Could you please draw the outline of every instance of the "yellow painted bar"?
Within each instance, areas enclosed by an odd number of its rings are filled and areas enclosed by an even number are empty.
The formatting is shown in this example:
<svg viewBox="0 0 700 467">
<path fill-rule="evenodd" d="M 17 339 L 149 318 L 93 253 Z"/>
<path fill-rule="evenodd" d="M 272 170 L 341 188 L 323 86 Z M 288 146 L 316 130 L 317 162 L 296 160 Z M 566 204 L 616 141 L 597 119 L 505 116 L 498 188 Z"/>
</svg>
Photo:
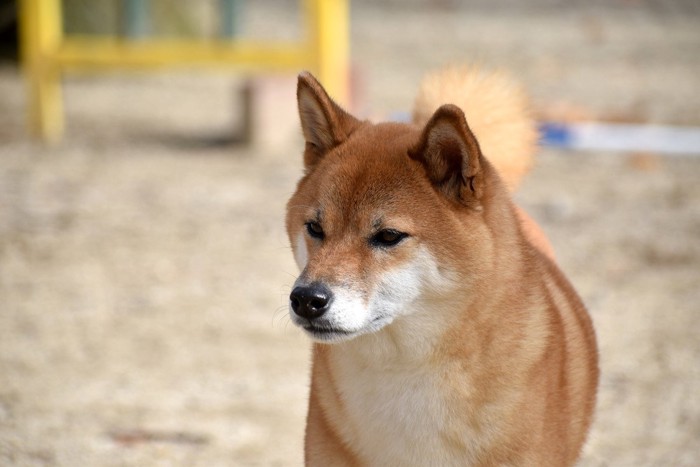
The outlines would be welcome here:
<svg viewBox="0 0 700 467">
<path fill-rule="evenodd" d="M 203 66 L 223 68 L 237 67 L 259 70 L 298 70 L 312 61 L 313 56 L 309 50 L 302 45 L 284 43 L 272 44 L 239 41 L 233 42 L 201 42 L 170 40 L 142 40 L 133 42 L 115 39 L 79 37 L 73 36 L 67 38 L 57 52 L 55 59 L 61 68 L 71 71 L 117 68 L 122 69 L 136 69 L 181 66 Z"/>
<path fill-rule="evenodd" d="M 141 40 L 133 42 L 118 39 L 72 36 L 62 37 L 61 0 L 20 0 L 20 17 L 23 66 L 29 89 L 29 123 L 32 133 L 47 142 L 54 142 L 60 139 L 63 131 L 63 118 L 60 81 L 63 72 L 111 69 L 143 69 L 178 66 L 236 67 L 251 70 L 298 70 L 308 68 L 315 72 L 333 97 L 340 103 L 346 105 L 349 98 L 349 7 L 348 0 L 303 0 L 306 37 L 302 43 L 263 43 L 240 41 L 205 41 Z"/>
<path fill-rule="evenodd" d="M 349 0 L 306 0 L 305 5 L 307 21 L 306 28 L 310 47 L 314 50 L 315 60 L 312 68 L 324 86 L 335 100 L 342 105 L 349 105 Z"/>
<path fill-rule="evenodd" d="M 21 28 L 21 50 L 23 61 L 23 69 L 28 85 L 28 119 L 31 133 L 50 143 L 58 141 L 63 133 L 63 115 L 60 76 L 60 70 L 53 61 L 53 55 L 61 42 L 62 35 L 60 2 L 43 0 L 21 0 L 19 9 Z"/>
</svg>

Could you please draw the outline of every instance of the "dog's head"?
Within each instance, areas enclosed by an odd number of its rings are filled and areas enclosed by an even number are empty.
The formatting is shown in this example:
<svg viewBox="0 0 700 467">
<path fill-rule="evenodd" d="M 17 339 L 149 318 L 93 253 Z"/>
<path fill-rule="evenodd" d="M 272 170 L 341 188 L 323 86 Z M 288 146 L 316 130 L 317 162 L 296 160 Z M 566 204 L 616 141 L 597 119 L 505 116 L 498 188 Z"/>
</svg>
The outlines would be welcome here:
<svg viewBox="0 0 700 467">
<path fill-rule="evenodd" d="M 483 163 L 478 144 L 468 127 L 462 111 L 450 104 L 439 108 L 423 129 L 411 124 L 386 123 L 374 124 L 356 119 L 333 102 L 318 82 L 307 72 L 299 76 L 297 94 L 301 124 L 306 143 L 304 155 L 305 173 L 287 207 L 287 228 L 297 264 L 302 271 L 295 283 L 290 298 L 290 313 L 293 322 L 307 331 L 315 340 L 325 342 L 341 341 L 379 330 L 398 318 L 436 309 L 436 304 L 449 302 L 456 290 L 468 285 L 461 272 L 465 267 L 477 270 L 483 261 L 483 247 L 470 255 L 470 244 L 489 233 L 483 223 L 476 222 L 473 228 L 463 229 L 464 216 L 480 216 L 483 193 Z"/>
</svg>

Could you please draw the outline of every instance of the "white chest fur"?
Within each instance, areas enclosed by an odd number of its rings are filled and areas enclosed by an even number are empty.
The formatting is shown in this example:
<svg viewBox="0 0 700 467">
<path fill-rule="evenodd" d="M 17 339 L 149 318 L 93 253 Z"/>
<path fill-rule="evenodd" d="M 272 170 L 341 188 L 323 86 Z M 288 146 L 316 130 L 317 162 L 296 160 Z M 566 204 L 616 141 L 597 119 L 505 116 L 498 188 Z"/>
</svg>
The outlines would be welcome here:
<svg viewBox="0 0 700 467">
<path fill-rule="evenodd" d="M 338 351 L 331 359 L 334 378 L 345 407 L 346 422 L 340 420 L 338 428 L 350 446 L 370 465 L 439 465 L 444 466 L 469 464 L 470 458 L 466 444 L 471 436 L 465 425 L 460 442 L 455 443 L 454 432 L 455 415 L 450 406 L 445 382 L 434 367 L 420 366 L 387 366 L 383 368 L 363 365 L 350 355 Z"/>
</svg>

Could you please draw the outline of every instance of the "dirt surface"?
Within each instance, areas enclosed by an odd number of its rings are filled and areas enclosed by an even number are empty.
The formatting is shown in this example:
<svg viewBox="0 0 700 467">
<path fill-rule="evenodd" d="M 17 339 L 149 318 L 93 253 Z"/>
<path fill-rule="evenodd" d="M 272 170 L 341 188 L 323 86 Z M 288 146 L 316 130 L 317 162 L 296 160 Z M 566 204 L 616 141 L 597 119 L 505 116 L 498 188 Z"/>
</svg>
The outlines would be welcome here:
<svg viewBox="0 0 700 467">
<path fill-rule="evenodd" d="M 293 79 L 277 81 L 280 103 L 269 109 L 268 136 L 247 148 L 220 144 L 231 131 L 237 77 L 197 73 L 71 77 L 65 83 L 68 132 L 62 144 L 47 149 L 26 137 L 24 88 L 17 68 L 0 67 L 0 465 L 43 466 L 274 466 L 301 465 L 310 345 L 286 318 L 286 298 L 296 273 L 283 228 L 284 205 L 300 174 L 300 140 L 292 113 Z M 599 336 L 602 372 L 597 417 L 581 466 L 697 466 L 700 459 L 700 157 L 665 157 L 654 154 L 576 153 L 546 149 L 516 198 L 550 234 L 560 263 L 587 303 Z M 487 66 L 507 67 L 531 90 L 538 114 L 570 119 L 595 118 L 700 125 L 698 9 L 693 2 L 618 2 L 604 9 L 583 1 L 565 9 L 557 2 L 538 1 L 532 9 L 497 10 L 490 2 L 475 2 L 474 8 L 457 7 L 458 2 L 354 2 L 353 47 L 359 111 L 370 116 L 408 110 L 419 78 L 426 70 L 445 63 L 479 60 Z M 253 33 L 273 24 L 286 29 L 289 4 L 272 2 L 250 12 Z"/>
</svg>

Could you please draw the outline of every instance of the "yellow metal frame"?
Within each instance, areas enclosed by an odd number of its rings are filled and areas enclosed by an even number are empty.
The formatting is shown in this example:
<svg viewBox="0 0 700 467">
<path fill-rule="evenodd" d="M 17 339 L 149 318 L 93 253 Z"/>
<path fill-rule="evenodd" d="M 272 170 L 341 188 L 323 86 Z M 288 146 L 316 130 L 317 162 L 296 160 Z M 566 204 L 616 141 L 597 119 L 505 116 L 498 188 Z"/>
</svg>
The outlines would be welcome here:
<svg viewBox="0 0 700 467">
<path fill-rule="evenodd" d="M 169 66 L 185 66 L 234 67 L 251 71 L 292 70 L 310 69 L 317 75 L 331 95 L 342 104 L 347 103 L 349 82 L 349 0 L 301 0 L 305 21 L 304 27 L 305 37 L 298 43 L 264 43 L 235 40 L 202 41 L 146 40 L 130 41 L 126 38 L 100 38 L 62 35 L 61 0 L 20 0 L 21 41 L 23 65 L 29 93 L 29 123 L 32 134 L 48 142 L 57 142 L 63 134 L 63 120 L 61 78 L 65 72 L 113 69 L 145 69 Z"/>
</svg>

